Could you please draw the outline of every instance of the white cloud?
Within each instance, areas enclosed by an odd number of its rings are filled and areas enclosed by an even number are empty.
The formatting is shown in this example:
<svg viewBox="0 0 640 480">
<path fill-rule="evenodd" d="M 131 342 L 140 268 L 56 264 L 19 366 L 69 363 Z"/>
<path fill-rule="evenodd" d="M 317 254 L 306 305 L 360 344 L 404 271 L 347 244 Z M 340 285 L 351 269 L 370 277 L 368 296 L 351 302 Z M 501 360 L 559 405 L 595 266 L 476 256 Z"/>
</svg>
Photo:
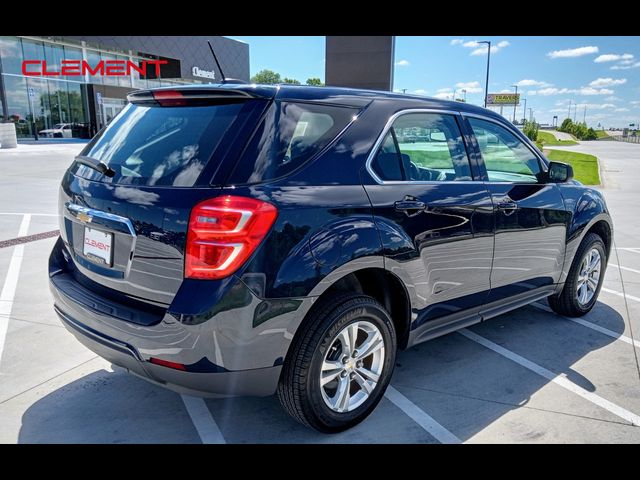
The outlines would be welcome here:
<svg viewBox="0 0 640 480">
<path fill-rule="evenodd" d="M 640 101 L 631 101 L 630 104 L 635 105 L 640 105 Z"/>
<path fill-rule="evenodd" d="M 530 86 L 543 87 L 552 86 L 549 83 L 532 79 L 524 79 L 519 81 L 515 84 L 521 87 L 526 87 Z"/>
<path fill-rule="evenodd" d="M 446 99 L 450 100 L 452 97 L 452 92 L 442 92 L 434 95 L 434 98 L 441 99 Z"/>
<path fill-rule="evenodd" d="M 571 49 L 559 50 L 552 51 L 546 54 L 552 59 L 563 58 L 571 58 L 580 57 L 586 55 L 594 54 L 599 52 L 599 48 L 596 46 L 585 46 Z"/>
<path fill-rule="evenodd" d="M 460 39 L 456 39 L 451 42 L 452 45 L 461 45 L 462 47 L 475 49 L 469 55 L 475 56 L 479 56 L 486 55 L 488 50 L 486 44 L 483 44 L 475 40 L 471 41 L 463 42 L 462 40 L 458 41 Z M 498 53 L 502 49 L 510 45 L 510 42 L 503 40 L 496 43 L 491 44 L 491 54 Z"/>
<path fill-rule="evenodd" d="M 438 93 L 452 93 L 452 89 L 448 87 L 444 88 L 441 88 L 436 91 Z"/>
<path fill-rule="evenodd" d="M 411 65 L 409 61 L 404 59 L 395 63 L 396 66 L 404 67 L 409 66 Z"/>
<path fill-rule="evenodd" d="M 592 95 L 610 95 L 614 93 L 614 91 L 609 89 L 603 88 L 598 89 L 591 87 L 582 87 L 578 89 L 559 88 L 553 87 L 542 88 L 544 89 L 535 90 L 531 90 L 526 93 L 529 95 L 539 95 L 546 96 L 568 94 L 574 94 L 591 96 Z"/>
<path fill-rule="evenodd" d="M 591 87 L 582 87 L 576 91 L 577 94 L 582 95 L 589 95 L 587 96 L 596 95 L 610 95 L 614 93 L 614 91 L 610 89 L 602 88 L 598 89 Z"/>
<path fill-rule="evenodd" d="M 413 91 L 414 94 L 422 95 L 426 95 L 427 93 L 428 92 L 424 89 L 418 89 Z"/>
<path fill-rule="evenodd" d="M 636 61 L 632 58 L 630 59 L 623 60 L 618 63 L 621 65 L 627 65 L 632 64 Z"/>
<path fill-rule="evenodd" d="M 468 94 L 481 93 L 483 90 L 480 86 L 479 82 L 475 81 L 471 82 L 460 82 L 455 85 L 456 89 L 465 89 Z"/>
<path fill-rule="evenodd" d="M 617 108 L 613 111 L 618 112 L 627 112 L 630 110 L 627 108 L 621 107 L 623 108 Z"/>
<path fill-rule="evenodd" d="M 453 39 L 452 41 L 451 39 L 450 45 L 454 46 L 459 45 L 460 45 L 465 41 L 462 39 Z"/>
<path fill-rule="evenodd" d="M 601 63 L 617 61 L 623 60 L 624 61 L 628 61 L 633 59 L 635 55 L 626 53 L 624 54 L 604 54 L 597 57 L 594 60 L 595 63 Z"/>
<path fill-rule="evenodd" d="M 609 69 L 614 70 L 626 70 L 640 67 L 640 62 L 636 62 L 636 63 L 624 65 L 614 65 Z"/>
<path fill-rule="evenodd" d="M 589 86 L 594 87 L 609 87 L 613 86 L 622 85 L 628 81 L 624 78 L 620 79 L 615 79 L 608 77 L 606 78 L 599 78 L 591 82 L 590 82 Z"/>
<path fill-rule="evenodd" d="M 604 99 L 606 101 L 613 102 L 621 100 L 620 98 L 612 95 L 613 96 L 609 96 Z"/>
</svg>

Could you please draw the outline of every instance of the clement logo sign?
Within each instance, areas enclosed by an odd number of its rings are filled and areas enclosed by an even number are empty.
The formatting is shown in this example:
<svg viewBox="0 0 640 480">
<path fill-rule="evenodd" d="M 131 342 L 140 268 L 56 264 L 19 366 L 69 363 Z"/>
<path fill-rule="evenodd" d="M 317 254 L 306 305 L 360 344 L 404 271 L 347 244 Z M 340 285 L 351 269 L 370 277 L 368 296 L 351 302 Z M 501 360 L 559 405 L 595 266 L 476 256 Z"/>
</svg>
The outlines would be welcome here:
<svg viewBox="0 0 640 480">
<path fill-rule="evenodd" d="M 194 66 L 192 69 L 192 75 L 196 77 L 206 78 L 211 79 L 215 79 L 215 71 L 209 71 L 198 68 L 200 67 Z"/>
<path fill-rule="evenodd" d="M 22 74 L 26 76 L 83 76 L 87 74 L 92 75 L 115 76 L 126 76 L 135 71 L 144 76 L 146 76 L 149 67 L 155 67 L 155 76 L 160 77 L 160 65 L 168 64 L 168 60 L 144 60 L 138 63 L 127 60 L 102 60 L 93 66 L 84 60 L 62 60 L 60 70 L 49 70 L 46 60 L 24 60 L 22 63 Z"/>
</svg>

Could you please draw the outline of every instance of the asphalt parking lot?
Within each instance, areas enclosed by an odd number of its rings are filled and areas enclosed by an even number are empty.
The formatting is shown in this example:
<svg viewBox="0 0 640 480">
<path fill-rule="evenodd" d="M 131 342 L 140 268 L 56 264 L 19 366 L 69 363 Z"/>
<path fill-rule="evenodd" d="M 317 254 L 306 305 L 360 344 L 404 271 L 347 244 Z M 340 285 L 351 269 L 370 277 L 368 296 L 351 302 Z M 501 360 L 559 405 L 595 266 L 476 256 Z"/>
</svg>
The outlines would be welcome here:
<svg viewBox="0 0 640 480">
<path fill-rule="evenodd" d="M 637 355 L 640 347 L 640 224 L 637 220 L 640 203 L 640 145 L 611 142 L 586 142 L 570 149 L 598 155 L 605 184 L 604 191 L 614 219 L 616 248 L 610 261 L 600 299 L 594 310 L 583 319 L 569 320 L 549 313 L 545 304 L 530 306 L 399 353 L 391 388 L 375 412 L 362 425 L 341 434 L 328 436 L 303 428 L 285 414 L 275 397 L 208 400 L 183 396 L 154 386 L 114 368 L 78 343 L 64 328 L 53 311 L 47 283 L 47 261 L 55 236 L 14 245 L 2 241 L 57 230 L 57 190 L 61 175 L 82 144 L 22 145 L 16 150 L 0 150 L 0 318 L 0 443 L 137 443 L 141 442 L 176 443 L 459 443 L 515 442 L 520 443 L 640 443 L 640 372 Z"/>
</svg>

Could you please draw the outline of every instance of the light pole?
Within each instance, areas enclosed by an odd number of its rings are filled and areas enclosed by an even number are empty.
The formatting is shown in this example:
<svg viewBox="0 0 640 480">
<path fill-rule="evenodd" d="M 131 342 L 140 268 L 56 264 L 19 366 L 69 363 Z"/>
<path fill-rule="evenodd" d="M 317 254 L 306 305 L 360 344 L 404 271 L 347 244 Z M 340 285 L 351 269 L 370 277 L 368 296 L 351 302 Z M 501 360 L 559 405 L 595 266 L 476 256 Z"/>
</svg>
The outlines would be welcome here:
<svg viewBox="0 0 640 480">
<path fill-rule="evenodd" d="M 518 85 L 512 85 L 512 87 L 515 87 L 515 93 L 514 106 L 513 119 L 513 123 L 516 124 L 516 111 L 518 103 L 517 99 L 518 89 Z"/>
<path fill-rule="evenodd" d="M 454 89 L 453 97 L 452 100 L 455 101 L 456 101 L 456 97 L 457 89 L 458 88 Z"/>
<path fill-rule="evenodd" d="M 529 108 L 529 120 L 531 123 L 533 116 L 533 112 L 532 108 Z"/>
<path fill-rule="evenodd" d="M 585 103 L 584 108 L 583 119 L 583 123 L 587 124 L 586 123 L 586 116 L 587 106 Z"/>
<path fill-rule="evenodd" d="M 491 41 L 479 41 L 476 43 L 481 44 L 487 44 L 487 61 L 486 76 L 485 91 L 484 106 L 486 109 L 487 105 L 488 90 L 489 80 L 490 56 L 491 46 Z"/>
<path fill-rule="evenodd" d="M 571 107 L 572 101 L 570 98 L 569 106 L 569 110 L 568 117 L 566 118 L 571 118 Z"/>
<path fill-rule="evenodd" d="M 577 102 L 574 106 L 574 112 L 573 121 L 575 124 L 576 119 L 577 109 Z"/>
<path fill-rule="evenodd" d="M 524 102 L 523 118 L 523 121 L 526 120 L 527 103 L 527 99 L 525 97 Z"/>
<path fill-rule="evenodd" d="M 467 93 L 466 89 L 462 89 L 464 103 L 466 103 L 466 93 Z"/>
</svg>

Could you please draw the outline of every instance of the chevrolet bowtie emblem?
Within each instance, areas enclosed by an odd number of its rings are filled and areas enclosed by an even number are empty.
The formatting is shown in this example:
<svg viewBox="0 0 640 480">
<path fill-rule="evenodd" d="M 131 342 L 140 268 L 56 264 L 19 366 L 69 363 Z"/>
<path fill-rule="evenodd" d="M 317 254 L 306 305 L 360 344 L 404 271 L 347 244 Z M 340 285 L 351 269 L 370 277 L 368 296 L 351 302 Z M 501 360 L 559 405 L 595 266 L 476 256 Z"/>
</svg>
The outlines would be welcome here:
<svg viewBox="0 0 640 480">
<path fill-rule="evenodd" d="M 92 217 L 89 215 L 85 213 L 80 212 L 77 214 L 77 218 L 81 221 L 86 223 L 90 223 L 92 221 Z"/>
</svg>

